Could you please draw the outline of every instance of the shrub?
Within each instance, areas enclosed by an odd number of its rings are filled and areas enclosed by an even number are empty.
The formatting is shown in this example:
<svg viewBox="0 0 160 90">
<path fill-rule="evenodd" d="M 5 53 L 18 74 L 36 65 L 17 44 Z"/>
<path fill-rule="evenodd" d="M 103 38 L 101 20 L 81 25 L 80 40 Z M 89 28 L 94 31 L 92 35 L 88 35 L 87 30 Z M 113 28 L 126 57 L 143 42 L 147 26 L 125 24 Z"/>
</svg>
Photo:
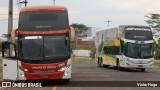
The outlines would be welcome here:
<svg viewBox="0 0 160 90">
<path fill-rule="evenodd" d="M 158 47 L 155 51 L 155 53 L 154 58 L 158 60 L 159 58 L 160 60 L 160 40 L 159 43 Z"/>
</svg>

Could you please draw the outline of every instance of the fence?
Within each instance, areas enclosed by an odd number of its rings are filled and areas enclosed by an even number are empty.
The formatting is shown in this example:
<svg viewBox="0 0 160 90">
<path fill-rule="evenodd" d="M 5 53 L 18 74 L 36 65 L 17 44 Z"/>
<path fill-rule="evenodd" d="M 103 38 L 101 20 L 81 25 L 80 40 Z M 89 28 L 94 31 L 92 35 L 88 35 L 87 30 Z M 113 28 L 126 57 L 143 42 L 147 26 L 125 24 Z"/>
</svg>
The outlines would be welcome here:
<svg viewBox="0 0 160 90">
<path fill-rule="evenodd" d="M 81 56 L 90 57 L 90 55 L 91 51 L 89 50 L 73 50 L 73 54 L 76 56 Z"/>
</svg>

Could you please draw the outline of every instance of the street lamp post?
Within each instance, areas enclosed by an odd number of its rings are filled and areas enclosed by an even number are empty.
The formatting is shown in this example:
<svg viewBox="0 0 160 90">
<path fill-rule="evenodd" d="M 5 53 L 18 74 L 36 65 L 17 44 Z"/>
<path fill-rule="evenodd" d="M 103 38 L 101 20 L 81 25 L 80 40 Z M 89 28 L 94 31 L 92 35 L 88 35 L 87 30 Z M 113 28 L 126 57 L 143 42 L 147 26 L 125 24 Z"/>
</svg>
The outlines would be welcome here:
<svg viewBox="0 0 160 90">
<path fill-rule="evenodd" d="M 104 21 L 108 23 L 108 29 L 109 27 L 109 23 L 112 21 L 106 20 L 108 21 Z"/>
<path fill-rule="evenodd" d="M 27 7 L 27 5 L 28 1 L 26 0 L 18 2 L 21 4 L 25 4 L 25 7 Z"/>
<path fill-rule="evenodd" d="M 55 0 L 53 0 L 53 5 L 55 5 Z"/>
<path fill-rule="evenodd" d="M 27 0 L 25 0 L 24 3 L 25 3 L 25 7 L 27 7 L 27 2 L 28 4 Z"/>
</svg>

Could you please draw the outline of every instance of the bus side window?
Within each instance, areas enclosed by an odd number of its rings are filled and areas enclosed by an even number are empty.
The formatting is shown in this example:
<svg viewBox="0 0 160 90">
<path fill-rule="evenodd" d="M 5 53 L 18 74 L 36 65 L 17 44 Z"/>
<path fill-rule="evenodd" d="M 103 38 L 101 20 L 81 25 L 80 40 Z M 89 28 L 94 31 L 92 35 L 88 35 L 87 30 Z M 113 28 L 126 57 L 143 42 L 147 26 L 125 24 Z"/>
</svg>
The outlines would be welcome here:
<svg viewBox="0 0 160 90">
<path fill-rule="evenodd" d="M 123 45 L 123 54 L 126 55 L 126 46 Z"/>
<path fill-rule="evenodd" d="M 121 51 L 124 55 L 124 48 L 123 43 L 124 43 L 121 39 L 120 42 L 120 47 L 121 45 L 120 49 L 121 47 Z"/>
<path fill-rule="evenodd" d="M 120 40 L 121 48 L 121 53 L 124 53 L 122 54 L 127 55 L 127 51 L 126 53 L 127 49 L 127 44 L 124 44 L 124 41 Z"/>
<path fill-rule="evenodd" d="M 105 46 L 103 50 L 105 54 L 114 55 L 118 55 L 119 53 L 119 48 L 115 46 Z"/>
</svg>

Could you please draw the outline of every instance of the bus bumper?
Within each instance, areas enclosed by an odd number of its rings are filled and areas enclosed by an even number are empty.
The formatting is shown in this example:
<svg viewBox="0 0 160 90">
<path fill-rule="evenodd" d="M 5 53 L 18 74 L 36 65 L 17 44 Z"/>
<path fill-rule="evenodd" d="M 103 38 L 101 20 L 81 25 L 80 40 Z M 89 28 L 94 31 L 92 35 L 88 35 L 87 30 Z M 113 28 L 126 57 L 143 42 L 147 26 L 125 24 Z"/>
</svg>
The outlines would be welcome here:
<svg viewBox="0 0 160 90">
<path fill-rule="evenodd" d="M 142 60 L 137 60 L 133 59 L 135 60 L 131 59 L 133 60 L 126 60 L 125 63 L 123 63 L 121 67 L 130 68 L 152 68 L 154 65 L 154 60 L 153 59 L 149 59 L 145 60 L 146 59 Z"/>
<path fill-rule="evenodd" d="M 65 71 L 60 71 L 62 72 L 58 72 L 46 73 L 32 73 L 24 72 L 24 74 L 22 74 L 19 76 L 19 80 L 49 80 L 62 79 L 70 79 L 71 77 L 70 73 L 68 72 L 69 73 L 65 73 Z"/>
</svg>

